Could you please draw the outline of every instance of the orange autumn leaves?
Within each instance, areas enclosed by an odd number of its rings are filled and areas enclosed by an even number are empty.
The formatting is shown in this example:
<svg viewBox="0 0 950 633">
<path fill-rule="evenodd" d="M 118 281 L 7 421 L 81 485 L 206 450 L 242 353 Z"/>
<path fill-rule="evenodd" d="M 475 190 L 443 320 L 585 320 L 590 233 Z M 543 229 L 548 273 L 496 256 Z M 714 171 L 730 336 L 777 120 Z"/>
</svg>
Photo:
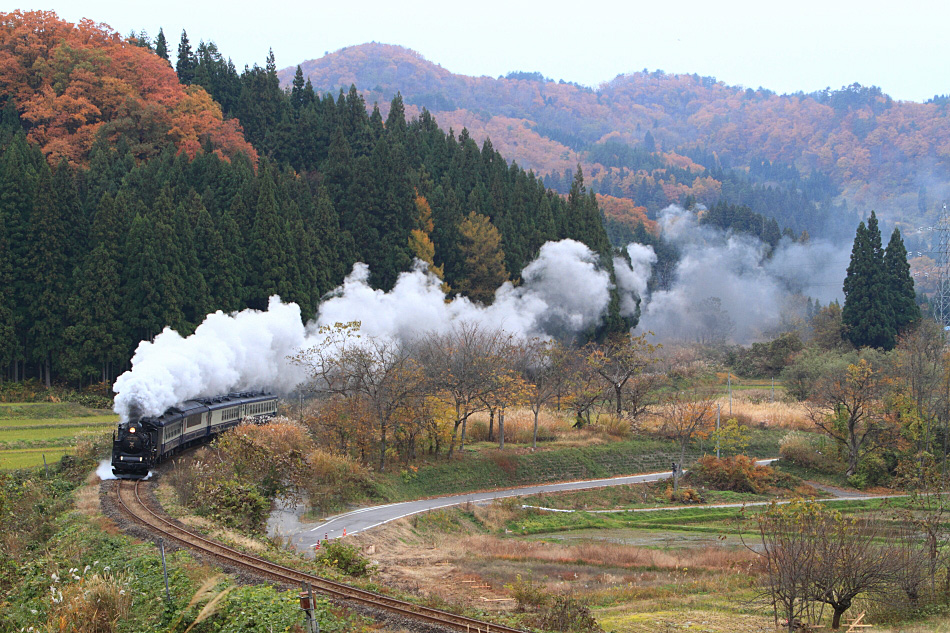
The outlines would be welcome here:
<svg viewBox="0 0 950 633">
<path fill-rule="evenodd" d="M 182 152 L 192 157 L 206 144 L 225 160 L 243 152 L 256 162 L 256 151 L 246 142 L 237 120 L 224 120 L 220 108 L 202 88 L 182 86 L 168 62 L 146 49 L 129 44 L 107 26 L 86 19 L 76 25 L 59 19 L 54 12 L 41 11 L 27 12 L 0 13 L 0 93 L 10 95 L 22 119 L 27 123 L 29 140 L 38 143 L 51 164 L 64 159 L 75 165 L 84 165 L 94 141 L 101 135 L 113 143 L 121 136 L 127 140 L 137 158 L 144 159 L 156 154 L 170 141 Z"/>
<path fill-rule="evenodd" d="M 596 194 L 598 207 L 606 217 L 611 218 L 633 229 L 638 224 L 642 223 L 647 231 L 654 234 L 658 234 L 658 229 L 655 221 L 648 219 L 646 207 L 638 206 L 630 199 Z"/>
</svg>

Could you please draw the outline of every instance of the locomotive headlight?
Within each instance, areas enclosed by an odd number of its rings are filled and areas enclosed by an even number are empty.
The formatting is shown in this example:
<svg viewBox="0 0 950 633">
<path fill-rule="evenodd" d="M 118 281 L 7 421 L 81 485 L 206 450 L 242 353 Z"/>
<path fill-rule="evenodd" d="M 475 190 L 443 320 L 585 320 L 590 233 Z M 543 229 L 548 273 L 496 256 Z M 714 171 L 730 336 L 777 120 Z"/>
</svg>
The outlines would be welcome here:
<svg viewBox="0 0 950 633">
<path fill-rule="evenodd" d="M 134 427 L 130 427 L 129 429 L 129 433 L 136 433 L 136 428 Z"/>
</svg>

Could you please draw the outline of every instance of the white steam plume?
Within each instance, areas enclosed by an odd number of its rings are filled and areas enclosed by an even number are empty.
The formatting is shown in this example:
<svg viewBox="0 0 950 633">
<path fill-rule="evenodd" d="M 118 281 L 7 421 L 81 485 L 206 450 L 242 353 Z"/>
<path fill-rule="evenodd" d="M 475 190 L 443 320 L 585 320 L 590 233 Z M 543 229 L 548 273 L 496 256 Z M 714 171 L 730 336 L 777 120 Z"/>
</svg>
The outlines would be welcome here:
<svg viewBox="0 0 950 633">
<path fill-rule="evenodd" d="M 638 329 L 654 331 L 660 338 L 675 338 L 708 342 L 718 340 L 746 343 L 768 336 L 790 319 L 799 316 L 800 306 L 793 302 L 795 296 L 809 296 L 825 303 L 842 298 L 841 287 L 848 261 L 849 249 L 818 240 L 802 244 L 783 238 L 770 257 L 766 258 L 768 246 L 753 236 L 723 231 L 715 227 L 699 226 L 696 215 L 672 205 L 661 213 L 660 224 L 664 237 L 678 247 L 681 253 L 672 288 L 654 293 L 642 307 L 642 316 Z"/>
<path fill-rule="evenodd" d="M 652 266 L 658 260 L 652 246 L 635 243 L 630 243 L 626 249 L 630 262 L 620 256 L 613 259 L 616 280 L 621 298 L 620 312 L 622 316 L 635 316 L 637 307 L 636 297 L 645 297 Z"/>
<path fill-rule="evenodd" d="M 521 286 L 505 283 L 497 290 L 493 304 L 485 307 L 462 297 L 447 302 L 439 280 L 419 262 L 413 271 L 400 274 L 393 289 L 387 293 L 368 286 L 369 268 L 358 262 L 349 276 L 320 306 L 317 322 L 304 326 L 297 304 L 285 304 L 273 296 L 266 311 L 247 310 L 229 315 L 220 312 L 210 315 L 187 339 L 167 328 L 151 342 L 141 342 L 132 360 L 132 370 L 117 378 L 115 409 L 125 419 L 134 414 L 155 416 L 188 399 L 248 389 L 290 391 L 307 379 L 302 369 L 288 361 L 287 356 L 319 342 L 319 326 L 359 320 L 362 334 L 408 341 L 427 332 L 444 332 L 464 321 L 522 336 L 562 336 L 575 334 L 598 324 L 608 307 L 611 287 L 608 273 L 599 267 L 598 256 L 580 242 L 564 240 L 543 245 L 537 259 L 523 269 Z M 622 297 L 644 288 L 650 271 L 638 257 L 633 268 L 626 267 L 619 283 Z"/>
</svg>

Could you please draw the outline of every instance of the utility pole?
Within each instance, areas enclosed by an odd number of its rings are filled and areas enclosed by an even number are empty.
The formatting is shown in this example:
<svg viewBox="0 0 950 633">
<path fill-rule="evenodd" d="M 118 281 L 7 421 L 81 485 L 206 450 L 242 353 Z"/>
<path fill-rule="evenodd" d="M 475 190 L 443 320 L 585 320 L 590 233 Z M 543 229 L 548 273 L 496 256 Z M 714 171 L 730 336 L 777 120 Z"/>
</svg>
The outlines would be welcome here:
<svg viewBox="0 0 950 633">
<path fill-rule="evenodd" d="M 719 432 L 720 428 L 721 404 L 717 402 L 716 427 L 716 455 L 717 459 L 720 459 L 720 436 Z"/>
<path fill-rule="evenodd" d="M 732 416 L 732 400 L 731 377 L 731 371 L 728 374 L 728 383 L 729 405 L 729 415 Z"/>
</svg>

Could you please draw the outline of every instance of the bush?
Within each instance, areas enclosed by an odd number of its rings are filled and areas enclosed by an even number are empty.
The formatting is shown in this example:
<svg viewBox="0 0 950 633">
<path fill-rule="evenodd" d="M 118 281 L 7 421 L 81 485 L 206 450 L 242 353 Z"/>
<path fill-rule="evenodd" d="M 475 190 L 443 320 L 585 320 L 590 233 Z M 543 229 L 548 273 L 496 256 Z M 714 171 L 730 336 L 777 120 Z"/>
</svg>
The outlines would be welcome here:
<svg viewBox="0 0 950 633">
<path fill-rule="evenodd" d="M 891 476 L 886 460 L 881 455 L 866 455 L 860 460 L 856 473 L 848 478 L 849 485 L 859 489 L 877 486 L 885 485 L 890 482 Z"/>
<path fill-rule="evenodd" d="M 827 472 L 835 472 L 841 470 L 842 464 L 833 456 L 834 448 L 826 446 L 824 439 L 811 434 L 794 431 L 789 433 L 781 440 L 779 451 L 781 458 L 802 467 Z"/>
<path fill-rule="evenodd" d="M 336 569 L 350 576 L 361 577 L 372 575 L 376 570 L 376 565 L 364 557 L 362 555 L 357 547 L 337 540 L 332 541 L 323 540 L 315 557 L 316 561 L 326 567 Z"/>
<path fill-rule="evenodd" d="M 232 479 L 219 481 L 202 481 L 197 484 L 194 500 L 197 504 L 197 512 L 229 527 L 256 532 L 262 532 L 272 503 L 260 493 L 254 485 L 240 483 Z"/>
<path fill-rule="evenodd" d="M 708 454 L 699 459 L 690 472 L 689 476 L 695 481 L 716 490 L 724 490 L 740 492 L 762 493 L 772 485 L 775 479 L 775 471 L 771 467 L 756 465 L 754 460 L 744 455 L 740 455 L 720 459 Z"/>
<path fill-rule="evenodd" d="M 597 417 L 595 428 L 607 434 L 607 435 L 621 439 L 627 439 L 631 434 L 631 422 L 615 415 L 607 414 L 602 414 Z"/>
<path fill-rule="evenodd" d="M 529 607 L 534 608 L 541 607 L 547 602 L 548 596 L 542 585 L 533 583 L 530 578 L 524 580 L 520 574 L 518 574 L 514 583 L 506 584 L 504 589 L 508 590 L 516 601 L 518 609 L 524 611 Z"/>
<path fill-rule="evenodd" d="M 571 596 L 556 596 L 553 602 L 541 618 L 542 628 L 549 630 L 573 633 L 600 633 L 604 631 L 592 615 L 588 607 L 578 600 Z"/>
<path fill-rule="evenodd" d="M 115 630 L 118 623 L 126 620 L 129 616 L 132 604 L 132 593 L 129 589 L 130 579 L 106 573 L 92 575 L 82 578 L 80 582 L 66 585 L 54 597 L 49 621 L 56 630 L 79 633 L 109 633 Z"/>
<path fill-rule="evenodd" d="M 682 487 L 676 490 L 670 485 L 664 490 L 664 496 L 668 501 L 676 503 L 705 503 L 705 500 L 699 492 L 692 488 L 686 487 Z"/>
</svg>

